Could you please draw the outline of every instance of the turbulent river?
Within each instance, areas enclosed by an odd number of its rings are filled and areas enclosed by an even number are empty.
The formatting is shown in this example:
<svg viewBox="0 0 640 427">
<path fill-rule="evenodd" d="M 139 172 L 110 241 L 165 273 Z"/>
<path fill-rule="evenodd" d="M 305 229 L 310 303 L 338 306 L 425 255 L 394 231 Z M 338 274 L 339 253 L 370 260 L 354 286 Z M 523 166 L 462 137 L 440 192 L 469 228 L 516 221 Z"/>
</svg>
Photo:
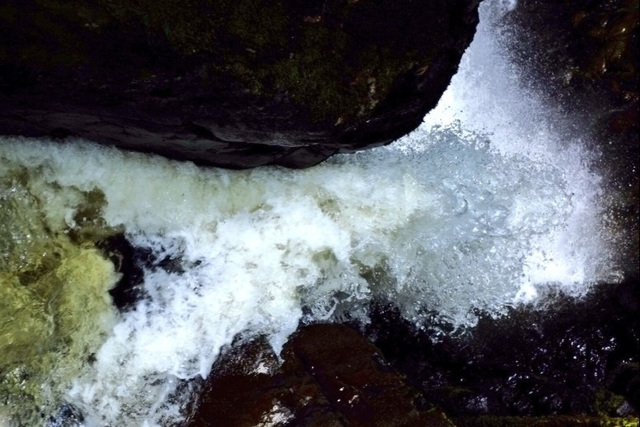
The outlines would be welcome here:
<svg viewBox="0 0 640 427">
<path fill-rule="evenodd" d="M 458 327 L 474 325 L 476 308 L 496 313 L 523 301 L 534 301 L 540 286 L 555 286 L 575 295 L 586 292 L 593 283 L 611 277 L 615 258 L 608 246 L 614 239 L 604 225 L 603 181 L 592 166 L 595 156 L 586 137 L 567 136 L 565 119 L 556 118 L 533 90 L 522 85 L 518 70 L 506 58 L 493 20 L 512 5 L 507 2 L 484 2 L 481 7 L 481 26 L 447 92 L 419 129 L 390 146 L 352 155 L 337 156 L 314 168 L 294 171 L 278 168 L 232 171 L 198 167 L 149 155 L 129 153 L 83 141 L 59 142 L 0 137 L 0 406 L 0 425 L 43 425 L 62 408 L 81 410 L 86 425 L 170 425 L 180 421 L 189 398 L 189 379 L 207 376 L 222 347 L 238 336 L 265 335 L 277 351 L 301 322 L 332 321 L 354 318 L 366 322 L 368 304 L 377 297 L 395 302 L 405 317 L 420 325 L 432 311 Z M 118 312 L 107 293 L 120 279 L 113 264 L 93 244 L 118 233 L 149 255 L 140 300 L 129 310 Z"/>
</svg>

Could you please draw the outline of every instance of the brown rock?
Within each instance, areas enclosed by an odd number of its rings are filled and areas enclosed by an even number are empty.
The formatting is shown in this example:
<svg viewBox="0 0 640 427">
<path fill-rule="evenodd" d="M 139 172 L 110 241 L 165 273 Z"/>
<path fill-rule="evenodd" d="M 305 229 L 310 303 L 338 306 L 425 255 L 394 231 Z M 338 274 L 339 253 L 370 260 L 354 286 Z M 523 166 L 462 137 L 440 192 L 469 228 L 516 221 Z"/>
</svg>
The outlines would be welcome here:
<svg viewBox="0 0 640 427">
<path fill-rule="evenodd" d="M 414 402 L 421 397 L 383 360 L 379 351 L 358 332 L 344 325 L 313 325 L 301 329 L 291 337 L 282 352 L 283 361 L 280 366 L 264 341 L 258 341 L 233 349 L 217 362 L 212 377 L 208 380 L 191 424 L 195 426 L 227 425 L 240 426 L 255 426 L 268 420 L 281 419 L 292 425 L 317 426 L 449 426 L 453 425 L 441 412 L 434 408 L 423 410 Z M 268 372 L 258 372 L 253 368 L 258 365 Z"/>
</svg>

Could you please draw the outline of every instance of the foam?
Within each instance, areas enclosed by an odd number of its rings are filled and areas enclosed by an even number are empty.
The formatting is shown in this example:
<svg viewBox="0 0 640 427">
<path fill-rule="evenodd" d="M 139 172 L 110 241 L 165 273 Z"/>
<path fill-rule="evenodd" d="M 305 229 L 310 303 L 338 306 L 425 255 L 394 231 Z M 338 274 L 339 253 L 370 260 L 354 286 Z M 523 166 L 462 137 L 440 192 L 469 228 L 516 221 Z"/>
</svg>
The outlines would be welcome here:
<svg viewBox="0 0 640 427">
<path fill-rule="evenodd" d="M 60 230 L 74 227 L 82 195 L 94 191 L 103 196 L 99 211 L 105 228 L 123 228 L 133 245 L 151 250 L 157 259 L 172 258 L 184 271 L 146 266 L 144 288 L 146 296 L 132 311 L 123 314 L 97 353 L 94 365 L 78 376 L 65 398 L 84 412 L 89 425 L 163 425 L 179 422 L 189 401 L 188 380 L 207 376 L 221 349 L 237 336 L 265 335 L 277 351 L 301 321 L 339 320 L 347 313 L 366 322 L 366 305 L 373 298 L 386 298 L 397 304 L 406 317 L 420 326 L 432 311 L 460 327 L 473 324 L 477 307 L 498 313 L 510 304 L 534 299 L 537 287 L 550 284 L 579 294 L 606 274 L 609 260 L 601 238 L 600 178 L 589 167 L 590 154 L 580 141 L 564 140 L 532 93 L 518 86 L 518 75 L 502 56 L 485 20 L 447 93 L 419 130 L 389 147 L 337 158 L 301 172 L 269 167 L 241 172 L 199 168 L 189 163 L 172 162 L 155 156 L 128 153 L 78 140 L 63 144 L 14 138 L 0 139 L 0 164 L 27 169 L 29 191 L 42 197 L 43 215 Z M 512 2 L 482 3 L 483 19 L 497 6 L 508 9 Z"/>
<path fill-rule="evenodd" d="M 4 160 L 19 164 L 31 163 L 33 188 L 45 188 L 48 184 L 105 194 L 102 215 L 108 227 L 123 226 L 134 246 L 150 248 L 158 260 L 169 256 L 179 260 L 185 272 L 171 272 L 149 267 L 145 273 L 145 293 L 149 296 L 124 315 L 98 353 L 92 370 L 77 379 L 67 399 L 94 416 L 97 424 L 164 423 L 184 409 L 185 402 L 166 403 L 181 380 L 207 376 L 222 347 L 229 344 L 239 332 L 248 335 L 266 334 L 277 351 L 305 314 L 304 320 L 329 319 L 337 313 L 360 308 L 375 295 L 393 300 L 404 310 L 405 315 L 420 324 L 425 309 L 438 311 L 456 325 L 473 324 L 472 308 L 498 310 L 515 297 L 523 286 L 540 280 L 582 281 L 586 277 L 556 269 L 538 255 L 552 250 L 584 250 L 566 263 L 579 269 L 592 260 L 585 257 L 586 251 L 557 236 L 577 231 L 568 226 L 579 207 L 560 166 L 496 152 L 482 136 L 461 140 L 455 129 L 431 130 L 421 136 L 431 142 L 417 153 L 405 150 L 379 150 L 337 159 L 307 171 L 290 171 L 275 168 L 241 172 L 212 170 L 83 143 L 61 144 L 5 139 L 0 148 Z M 64 206 L 71 198 L 51 196 L 51 206 Z M 385 278 L 372 279 L 374 270 L 381 271 Z M 58 215 L 57 221 L 66 221 L 74 215 Z M 37 163 L 33 154 L 35 146 L 41 155 Z M 549 273 L 538 277 L 527 269 Z M 74 211 L 73 203 L 59 210 Z"/>
</svg>

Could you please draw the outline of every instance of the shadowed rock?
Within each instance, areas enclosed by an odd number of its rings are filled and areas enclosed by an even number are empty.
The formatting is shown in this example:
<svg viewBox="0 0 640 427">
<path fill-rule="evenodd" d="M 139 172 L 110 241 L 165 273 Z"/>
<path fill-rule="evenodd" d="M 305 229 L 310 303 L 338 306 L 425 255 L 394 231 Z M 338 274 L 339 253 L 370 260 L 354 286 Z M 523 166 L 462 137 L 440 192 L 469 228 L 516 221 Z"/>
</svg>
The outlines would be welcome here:
<svg viewBox="0 0 640 427">
<path fill-rule="evenodd" d="M 636 277 L 618 283 L 602 283 L 581 299 L 557 293 L 551 286 L 539 306 L 520 306 L 509 309 L 508 315 L 497 317 L 482 315 L 478 324 L 459 337 L 444 334 L 439 342 L 432 341 L 434 332 L 446 325 L 430 325 L 424 333 L 402 318 L 395 308 L 381 305 L 375 308 L 368 329 L 375 343 L 393 367 L 407 376 L 409 383 L 421 391 L 426 398 L 443 409 L 459 425 L 534 425 L 535 417 L 577 416 L 593 425 L 597 416 L 604 420 L 611 417 L 637 417 L 640 400 L 640 374 L 638 368 L 638 355 L 640 351 L 640 283 Z M 497 423 L 500 417 L 521 417 L 522 424 Z M 560 417 L 547 425 L 573 425 Z"/>
<path fill-rule="evenodd" d="M 371 1 L 329 0 L 267 2 L 258 0 L 123 1 L 61 2 L 46 0 L 13 0 L 0 7 L 0 134 L 65 138 L 74 136 L 133 150 L 157 153 L 202 164 L 239 168 L 271 164 L 293 167 L 311 166 L 336 152 L 348 152 L 387 143 L 416 128 L 444 91 L 476 29 L 478 0 Z"/>
</svg>

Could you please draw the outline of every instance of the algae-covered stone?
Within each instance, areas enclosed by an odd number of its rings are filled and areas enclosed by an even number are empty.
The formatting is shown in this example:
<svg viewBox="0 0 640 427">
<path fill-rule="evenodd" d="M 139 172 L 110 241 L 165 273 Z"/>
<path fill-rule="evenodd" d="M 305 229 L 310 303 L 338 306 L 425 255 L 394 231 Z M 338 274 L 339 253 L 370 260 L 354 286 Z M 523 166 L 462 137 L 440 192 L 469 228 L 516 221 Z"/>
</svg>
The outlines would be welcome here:
<svg viewBox="0 0 640 427">
<path fill-rule="evenodd" d="M 91 355 L 107 337 L 114 320 L 115 312 L 108 292 L 115 284 L 118 278 L 113 265 L 87 240 L 71 240 L 69 230 L 83 230 L 83 224 L 64 225 L 63 217 L 72 212 L 89 214 L 88 206 L 100 198 L 70 189 L 60 203 L 43 204 L 44 192 L 39 192 L 43 185 L 49 188 L 46 194 L 55 194 L 56 186 L 33 177 L 4 163 L 0 173 L 0 421 L 4 418 L 13 425 L 42 425 L 45 417 L 58 409 L 66 389 L 71 383 L 90 363 Z M 100 236 L 108 235 L 111 231 L 104 227 Z"/>
</svg>

